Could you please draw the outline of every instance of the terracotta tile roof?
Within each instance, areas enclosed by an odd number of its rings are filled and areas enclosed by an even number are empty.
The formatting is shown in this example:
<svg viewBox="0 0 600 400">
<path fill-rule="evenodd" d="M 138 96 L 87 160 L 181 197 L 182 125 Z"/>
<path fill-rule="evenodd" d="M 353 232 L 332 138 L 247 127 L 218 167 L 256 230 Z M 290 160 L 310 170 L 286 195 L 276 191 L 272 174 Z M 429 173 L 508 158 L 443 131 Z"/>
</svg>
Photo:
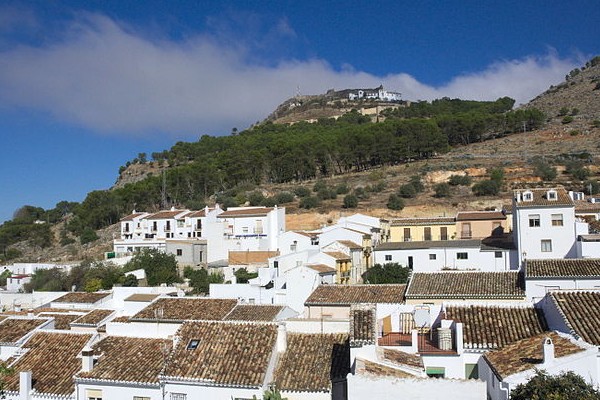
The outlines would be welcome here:
<svg viewBox="0 0 600 400">
<path fill-rule="evenodd" d="M 183 213 L 187 211 L 185 210 L 172 210 L 167 211 L 160 211 L 156 213 L 149 215 L 143 219 L 152 220 L 169 219 L 173 219 L 177 217 L 178 215 Z"/>
<path fill-rule="evenodd" d="M 8 318 L 0 322 L 0 343 L 14 343 L 31 331 L 48 322 L 48 319 L 34 319 L 12 318 Z"/>
<path fill-rule="evenodd" d="M 368 360 L 356 357 L 356 369 L 359 374 L 364 374 L 376 376 L 398 378 L 404 379 L 407 378 L 415 378 L 415 375 L 409 373 L 402 370 Z"/>
<path fill-rule="evenodd" d="M 526 274 L 526 278 L 557 278 L 594 277 L 600 277 L 600 259 L 589 259 L 556 259 L 534 260 L 526 260 L 526 264 L 525 268 Z"/>
<path fill-rule="evenodd" d="M 133 294 L 123 300 L 125 301 L 146 302 L 151 302 L 155 299 L 161 295 L 157 294 L 153 294 L 135 293 L 137 294 Z"/>
<path fill-rule="evenodd" d="M 470 239 L 468 240 L 451 240 L 429 241 L 418 241 L 396 242 L 388 242 L 379 244 L 374 250 L 375 251 L 405 250 L 416 249 L 445 248 L 481 248 L 481 240 L 475 239 Z"/>
<path fill-rule="evenodd" d="M 19 391 L 19 371 L 32 371 L 33 381 L 33 389 L 39 394 L 49 394 L 66 396 L 71 395 L 74 391 L 73 375 L 81 369 L 82 363 L 78 355 L 91 338 L 92 334 L 83 334 L 48 332 L 36 332 L 23 347 L 30 350 L 15 361 L 11 366 L 16 372 L 7 378 L 7 391 Z"/>
<path fill-rule="evenodd" d="M 496 375 L 501 379 L 505 378 L 516 373 L 528 370 L 534 368 L 543 368 L 543 342 L 547 337 L 551 339 L 554 345 L 555 358 L 563 357 L 583 351 L 585 349 L 554 332 L 546 332 L 539 335 L 520 340 L 509 345 L 500 350 L 490 352 L 485 354 L 484 358 Z"/>
<path fill-rule="evenodd" d="M 376 331 L 377 324 L 376 317 L 376 311 L 374 305 L 352 305 L 350 312 L 350 342 L 351 346 L 360 346 L 368 344 L 374 344 L 377 336 Z"/>
<path fill-rule="evenodd" d="M 446 306 L 446 318 L 463 323 L 463 335 L 464 347 L 468 349 L 495 349 L 503 347 L 518 340 L 540 334 L 547 330 L 547 325 L 541 310 L 533 307 L 521 307 L 465 305 L 466 306 Z"/>
<path fill-rule="evenodd" d="M 185 322 L 177 332 L 177 344 L 162 375 L 167 378 L 186 379 L 205 382 L 215 385 L 222 385 L 246 387 L 259 387 L 263 385 L 271 356 L 277 337 L 277 326 L 273 324 L 264 324 L 209 322 Z M 197 340 L 197 347 L 193 349 L 188 349 L 191 340 Z"/>
<path fill-rule="evenodd" d="M 402 284 L 361 284 L 359 285 L 321 285 L 316 288 L 304 303 L 308 306 L 315 305 L 346 305 L 362 303 L 403 303 L 406 285 Z"/>
<path fill-rule="evenodd" d="M 287 333 L 287 350 L 279 360 L 275 373 L 275 380 L 277 388 L 283 391 L 319 392 L 331 392 L 331 377 L 345 377 L 350 371 L 350 354 L 347 334 L 313 334 Z"/>
<path fill-rule="evenodd" d="M 130 321 L 130 317 L 126 316 L 119 316 L 121 317 L 117 317 L 111 320 L 110 322 L 123 323 L 129 323 Z"/>
<path fill-rule="evenodd" d="M 429 217 L 425 218 L 407 218 L 393 219 L 390 224 L 390 226 L 405 226 L 410 225 L 414 226 L 431 225 L 452 225 L 455 221 L 455 217 Z"/>
<path fill-rule="evenodd" d="M 456 216 L 456 221 L 466 221 L 487 220 L 496 220 L 500 219 L 505 220 L 507 216 L 501 211 L 471 211 L 469 212 L 458 212 Z"/>
<path fill-rule="evenodd" d="M 400 365 L 421 369 L 424 368 L 423 360 L 420 356 L 393 349 L 383 348 L 382 351 L 382 358 L 395 364 Z"/>
<path fill-rule="evenodd" d="M 285 307 L 278 305 L 238 305 L 223 319 L 233 321 L 275 321 L 278 315 L 283 309 Z"/>
<path fill-rule="evenodd" d="M 424 273 L 414 273 L 408 285 L 405 295 L 406 299 L 525 299 L 525 292 L 522 285 L 522 276 L 516 271 L 508 272 L 446 272 Z"/>
<path fill-rule="evenodd" d="M 54 328 L 60 330 L 71 330 L 70 323 L 82 316 L 79 314 L 54 313 L 45 313 L 40 315 L 42 317 L 51 317 L 55 319 Z"/>
<path fill-rule="evenodd" d="M 205 217 L 206 215 L 206 213 L 204 209 L 203 210 L 193 211 L 192 211 L 184 216 L 186 217 L 191 218 L 198 218 Z M 213 210 L 215 209 L 211 209 L 209 210 Z"/>
<path fill-rule="evenodd" d="M 600 240 L 600 234 L 589 234 L 585 235 L 580 235 L 578 236 L 578 240 L 584 242 L 599 242 Z"/>
<path fill-rule="evenodd" d="M 268 259 L 279 255 L 279 251 L 229 251 L 228 261 L 230 265 L 246 265 L 261 264 L 268 265 Z"/>
<path fill-rule="evenodd" d="M 600 308 L 600 292 L 596 291 L 580 291 L 566 292 L 558 291 L 556 292 L 551 292 L 549 296 L 555 304 L 564 319 L 567 326 L 571 329 L 571 333 L 594 345 L 600 345 L 600 318 L 597 312 Z"/>
<path fill-rule="evenodd" d="M 340 252 L 324 252 L 324 254 L 326 254 L 336 259 L 337 260 L 350 260 L 351 258 L 350 256 L 344 253 Z"/>
<path fill-rule="evenodd" d="M 93 304 L 111 295 L 111 293 L 107 292 L 102 293 L 94 292 L 96 293 L 78 292 L 70 292 L 61 297 L 51 302 L 58 303 L 72 303 Z"/>
<path fill-rule="evenodd" d="M 160 298 L 133 316 L 131 320 L 159 320 L 166 321 L 203 320 L 222 320 L 237 304 L 237 300 L 231 299 L 188 298 Z"/>
<path fill-rule="evenodd" d="M 539 189 L 517 190 L 514 191 L 514 196 L 517 200 L 515 203 L 517 208 L 542 207 L 551 207 L 562 206 L 573 207 L 575 204 L 564 188 L 555 188 L 557 195 L 557 200 L 549 200 L 547 194 L 550 189 Z M 529 190 L 533 194 L 531 202 L 522 200 L 522 195 Z M 519 202 L 517 196 L 521 194 L 521 199 Z"/>
<path fill-rule="evenodd" d="M 120 221 L 124 222 L 129 221 L 131 221 L 138 217 L 147 214 L 144 212 L 140 212 L 138 213 L 133 213 L 127 216 L 123 217 Z"/>
<path fill-rule="evenodd" d="M 579 200 L 574 202 L 575 204 L 575 213 L 578 214 L 592 213 L 596 213 L 600 212 L 600 203 L 592 203 L 588 201 L 583 200 Z"/>
<path fill-rule="evenodd" d="M 113 310 L 96 309 L 84 315 L 72 322 L 73 325 L 85 325 L 96 326 L 102 323 L 108 317 L 116 311 Z"/>
<path fill-rule="evenodd" d="M 350 249 L 362 249 L 362 246 L 352 241 L 348 240 L 338 240 L 337 242 L 349 248 Z"/>
<path fill-rule="evenodd" d="M 273 208 L 263 207 L 255 207 L 257 208 L 237 209 L 230 209 L 218 215 L 217 218 L 222 218 L 243 217 L 248 217 L 265 216 L 274 209 Z"/>
<path fill-rule="evenodd" d="M 306 267 L 314 270 L 320 274 L 327 274 L 336 273 L 336 269 L 332 267 L 328 266 L 324 264 L 307 264 Z"/>
<path fill-rule="evenodd" d="M 118 381 L 157 384 L 159 375 L 173 346 L 173 340 L 126 337 L 108 336 L 93 346 L 94 353 L 99 355 L 98 361 L 90 372 L 82 372 L 77 375 L 76 379 L 80 378 L 97 380 Z"/>
</svg>

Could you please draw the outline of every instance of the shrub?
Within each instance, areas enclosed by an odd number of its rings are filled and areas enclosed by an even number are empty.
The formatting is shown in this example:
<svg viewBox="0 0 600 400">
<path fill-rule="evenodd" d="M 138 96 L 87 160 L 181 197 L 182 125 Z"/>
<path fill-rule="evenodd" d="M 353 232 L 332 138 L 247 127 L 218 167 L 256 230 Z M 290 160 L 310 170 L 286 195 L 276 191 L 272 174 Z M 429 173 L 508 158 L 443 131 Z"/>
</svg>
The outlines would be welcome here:
<svg viewBox="0 0 600 400">
<path fill-rule="evenodd" d="M 254 191 L 247 195 L 247 200 L 251 206 L 257 206 L 262 205 L 265 199 L 265 197 L 261 191 Z"/>
<path fill-rule="evenodd" d="M 275 195 L 275 200 L 276 204 L 281 204 L 290 203 L 294 201 L 294 196 L 291 192 L 283 191 L 285 192 L 280 192 Z"/>
<path fill-rule="evenodd" d="M 359 200 L 363 200 L 368 199 L 369 196 L 365 188 L 361 187 L 358 187 L 354 189 L 354 194 Z"/>
<path fill-rule="evenodd" d="M 325 189 L 328 189 L 326 184 L 324 181 L 320 180 L 316 182 L 313 187 L 313 192 L 319 192 Z"/>
<path fill-rule="evenodd" d="M 417 191 L 414 186 L 410 183 L 402 185 L 401 185 L 398 190 L 398 195 L 403 198 L 412 198 L 416 197 Z"/>
<path fill-rule="evenodd" d="M 446 197 L 450 196 L 450 185 L 447 183 L 439 183 L 434 186 L 435 195 L 434 196 L 439 198 Z"/>
<path fill-rule="evenodd" d="M 470 176 L 466 175 L 462 176 L 463 175 L 451 175 L 448 180 L 448 184 L 452 186 L 460 186 L 458 185 L 466 186 L 470 186 L 472 182 L 472 178 Z"/>
<path fill-rule="evenodd" d="M 559 111 L 558 116 L 564 116 L 568 114 L 569 110 L 567 107 L 562 107 Z"/>
<path fill-rule="evenodd" d="M 303 186 L 299 186 L 294 189 L 294 194 L 300 198 L 310 196 L 310 192 L 311 193 L 309 189 Z"/>
<path fill-rule="evenodd" d="M 500 188 L 500 184 L 495 180 L 489 179 L 491 180 L 485 180 L 477 183 L 472 187 L 472 191 L 476 196 L 495 195 L 499 194 Z"/>
<path fill-rule="evenodd" d="M 596 119 L 592 121 L 592 126 L 596 128 L 600 128 L 600 120 Z"/>
<path fill-rule="evenodd" d="M 313 196 L 307 196 L 309 197 L 304 197 L 300 199 L 299 207 L 305 209 L 312 209 L 317 207 L 320 205 L 320 201 L 317 197 Z"/>
<path fill-rule="evenodd" d="M 90 228 L 85 228 L 80 237 L 80 242 L 82 245 L 88 243 L 95 241 L 99 238 L 94 230 Z"/>
<path fill-rule="evenodd" d="M 355 195 L 351 194 L 349 194 L 345 196 L 343 202 L 343 208 L 356 208 L 358 205 L 358 199 Z"/>
<path fill-rule="evenodd" d="M 336 190 L 335 188 L 337 194 L 345 194 L 349 193 L 349 189 L 346 183 L 341 183 L 336 186 Z"/>
<path fill-rule="evenodd" d="M 571 116 L 574 116 L 578 114 L 579 113 L 579 109 L 577 108 L 573 108 L 571 111 Z"/>
<path fill-rule="evenodd" d="M 422 182 L 421 177 L 417 175 L 411 176 L 410 183 L 414 188 L 416 192 L 416 193 L 420 193 L 424 191 L 424 186 Z"/>
<path fill-rule="evenodd" d="M 572 116 L 566 115 L 568 116 L 564 116 L 562 120 L 562 124 L 568 124 L 572 122 L 573 122 L 574 118 Z"/>
<path fill-rule="evenodd" d="M 568 162 L 567 161 L 566 166 L 565 173 L 570 174 L 574 178 L 581 181 L 585 180 L 589 177 L 590 173 L 588 169 L 583 165 L 582 161 L 578 160 L 572 160 Z"/>
<path fill-rule="evenodd" d="M 399 197 L 399 196 L 395 194 L 391 194 L 388 199 L 387 206 L 388 209 L 399 211 L 403 209 L 405 205 L 403 199 Z"/>
<path fill-rule="evenodd" d="M 583 191 L 588 193 L 590 195 L 596 194 L 600 193 L 600 183 L 596 180 L 587 180 L 586 182 L 585 180 L 583 187 Z"/>
<path fill-rule="evenodd" d="M 317 196 L 320 200 L 336 199 L 337 198 L 337 194 L 335 190 L 330 190 L 329 188 L 325 187 L 318 191 Z"/>
<path fill-rule="evenodd" d="M 539 158 L 534 160 L 534 171 L 536 175 L 545 181 L 553 181 L 555 178 L 556 180 L 557 172 L 556 168 L 548 164 L 545 160 Z"/>
<path fill-rule="evenodd" d="M 379 193 L 383 191 L 386 187 L 386 183 L 383 181 L 378 181 L 378 182 L 372 185 L 368 185 L 365 189 L 369 192 L 375 193 Z"/>
</svg>

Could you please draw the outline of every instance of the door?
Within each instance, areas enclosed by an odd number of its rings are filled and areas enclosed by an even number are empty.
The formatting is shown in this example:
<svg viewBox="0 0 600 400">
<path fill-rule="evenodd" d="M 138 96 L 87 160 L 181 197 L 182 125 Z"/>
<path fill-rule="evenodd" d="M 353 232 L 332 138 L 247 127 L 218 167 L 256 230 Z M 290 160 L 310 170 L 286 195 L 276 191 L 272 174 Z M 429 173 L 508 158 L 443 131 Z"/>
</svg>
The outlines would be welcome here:
<svg viewBox="0 0 600 400">
<path fill-rule="evenodd" d="M 408 266 L 411 271 L 413 268 L 413 256 L 409 256 L 408 259 Z"/>
</svg>

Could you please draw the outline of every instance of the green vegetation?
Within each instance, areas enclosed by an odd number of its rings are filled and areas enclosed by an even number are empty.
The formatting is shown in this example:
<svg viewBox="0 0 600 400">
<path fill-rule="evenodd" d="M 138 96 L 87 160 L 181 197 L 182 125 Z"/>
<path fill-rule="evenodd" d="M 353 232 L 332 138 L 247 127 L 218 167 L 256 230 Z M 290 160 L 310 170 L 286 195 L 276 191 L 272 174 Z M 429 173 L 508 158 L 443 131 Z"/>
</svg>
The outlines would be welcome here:
<svg viewBox="0 0 600 400">
<path fill-rule="evenodd" d="M 408 267 L 404 267 L 397 263 L 387 263 L 385 264 L 376 264 L 362 275 L 363 281 L 370 284 L 381 284 L 396 283 L 401 284 L 407 282 L 410 271 Z"/>
<path fill-rule="evenodd" d="M 438 198 L 449 197 L 451 192 L 450 191 L 450 185 L 447 183 L 438 183 L 433 187 L 435 194 L 434 196 Z"/>
<path fill-rule="evenodd" d="M 387 206 L 387 208 L 393 210 L 398 211 L 402 210 L 405 206 L 404 202 L 402 198 L 395 194 L 391 194 L 388 199 Z"/>
<path fill-rule="evenodd" d="M 584 164 L 582 160 L 577 159 L 573 159 L 566 162 L 565 167 L 565 173 L 570 174 L 574 179 L 582 181 L 586 180 L 590 176 L 590 172 L 588 168 Z"/>
<path fill-rule="evenodd" d="M 515 100 L 505 97 L 492 102 L 466 101 L 446 98 L 430 102 L 419 102 L 407 107 L 384 111 L 386 121 L 374 124 L 370 118 L 353 111 L 337 119 L 322 119 L 315 123 L 300 122 L 292 125 L 264 123 L 243 131 L 232 131 L 232 135 L 216 137 L 204 135 L 196 142 L 178 142 L 168 150 L 152 153 L 150 160 L 144 152 L 125 165 L 151 163 L 170 166 L 163 172 L 113 190 L 101 190 L 90 192 L 81 204 L 62 202 L 49 211 L 29 206 L 24 207 L 13 220 L 0 226 L 0 254 L 3 261 L 14 255 L 9 253 L 10 246 L 18 241 L 29 240 L 33 246 L 48 247 L 53 241 L 49 226 L 71 213 L 66 233 L 60 235 L 60 244 L 67 245 L 77 236 L 82 244 L 96 240 L 95 231 L 115 223 L 134 209 L 149 210 L 164 207 L 165 203 L 200 208 L 213 196 L 225 209 L 247 201 L 251 204 L 270 206 L 293 201 L 292 193 L 282 193 L 269 197 L 255 190 L 258 185 L 269 183 L 300 183 L 315 179 L 425 159 L 447 151 L 450 146 L 465 144 L 513 132 L 539 127 L 544 120 L 543 114 L 536 110 L 511 111 Z M 351 193 L 351 189 L 345 183 L 331 189 L 322 181 L 317 181 L 313 189 L 317 197 L 310 197 L 306 187 L 297 186 L 293 193 L 300 199 L 300 207 L 307 209 L 317 207 L 320 201 Z M 353 193 L 360 201 L 366 199 L 369 193 L 380 192 L 386 187 L 383 178 L 379 177 L 361 191 L 355 189 Z M 410 181 L 417 193 L 421 192 L 418 181 Z M 46 226 L 33 221 L 46 221 Z"/>
<path fill-rule="evenodd" d="M 596 400 L 600 399 L 600 393 L 590 384 L 589 384 L 580 376 L 571 371 L 561 373 L 557 375 L 548 375 L 544 370 L 538 370 L 535 375 L 525 384 L 519 384 L 511 391 L 510 400 L 550 399 L 563 400 Z"/>
<path fill-rule="evenodd" d="M 174 255 L 170 254 L 164 253 L 156 249 L 143 249 L 132 258 L 123 268 L 124 272 L 127 272 L 139 269 L 144 269 L 146 274 L 147 281 L 149 286 L 157 286 L 163 283 L 170 284 L 177 282 L 181 282 L 177 268 L 177 262 Z"/>
<path fill-rule="evenodd" d="M 209 294 L 209 287 L 210 283 L 223 283 L 223 275 L 214 273 L 210 274 L 204 269 L 193 269 L 190 267 L 186 267 L 184 270 L 184 277 L 190 280 L 190 285 L 193 289 L 192 294 Z"/>
<path fill-rule="evenodd" d="M 542 158 L 536 157 L 533 161 L 534 173 L 544 181 L 553 181 L 557 176 L 557 172 L 556 168 L 552 166 Z"/>
<path fill-rule="evenodd" d="M 344 197 L 343 204 L 343 208 L 356 208 L 358 205 L 359 200 L 358 199 L 356 195 L 352 194 L 349 194 Z"/>
<path fill-rule="evenodd" d="M 236 282 L 239 283 L 248 283 L 250 279 L 253 279 L 259 276 L 257 272 L 252 273 L 248 272 L 246 268 L 240 268 L 235 271 L 234 274 L 236 278 Z"/>
<path fill-rule="evenodd" d="M 470 176 L 466 175 L 451 175 L 448 180 L 448 184 L 452 186 L 460 186 L 458 185 L 465 186 L 470 186 L 472 182 L 472 178 Z"/>
<path fill-rule="evenodd" d="M 564 116 L 562 120 L 562 124 L 568 124 L 572 122 L 573 122 L 574 119 L 573 116 L 567 115 L 568 116 Z"/>
</svg>

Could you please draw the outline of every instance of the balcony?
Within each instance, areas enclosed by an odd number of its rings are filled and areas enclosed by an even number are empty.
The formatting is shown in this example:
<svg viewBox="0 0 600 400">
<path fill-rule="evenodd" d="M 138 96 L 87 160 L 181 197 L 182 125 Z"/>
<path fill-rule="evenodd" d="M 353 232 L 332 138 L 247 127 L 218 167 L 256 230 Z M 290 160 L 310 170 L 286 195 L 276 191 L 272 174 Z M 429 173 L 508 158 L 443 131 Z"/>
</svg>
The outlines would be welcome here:
<svg viewBox="0 0 600 400">
<path fill-rule="evenodd" d="M 419 354 L 456 355 L 457 353 L 452 344 L 452 349 L 444 349 L 440 348 L 437 332 L 432 333 L 423 333 L 417 335 L 417 346 Z M 378 338 L 378 346 L 405 346 L 409 347 L 412 346 L 412 336 L 410 333 L 390 332 Z"/>
</svg>

